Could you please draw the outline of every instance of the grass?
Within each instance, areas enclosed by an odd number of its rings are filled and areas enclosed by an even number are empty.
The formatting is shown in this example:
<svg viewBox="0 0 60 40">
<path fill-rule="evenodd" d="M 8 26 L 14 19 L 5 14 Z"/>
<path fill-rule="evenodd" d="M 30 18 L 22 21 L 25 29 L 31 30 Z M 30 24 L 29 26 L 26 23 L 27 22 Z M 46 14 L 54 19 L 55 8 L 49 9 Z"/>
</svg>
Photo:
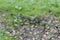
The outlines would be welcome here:
<svg viewBox="0 0 60 40">
<path fill-rule="evenodd" d="M 16 39 L 12 37 L 7 34 L 0 28 L 0 40 L 16 40 Z"/>
<path fill-rule="evenodd" d="M 60 13 L 60 10 L 59 9 L 60 9 L 60 1 L 59 0 L 43 0 L 41 1 L 41 0 L 3 0 L 4 1 L 0 0 L 0 10 L 8 10 L 11 11 L 13 14 L 19 14 L 19 13 L 22 13 L 23 15 L 25 15 L 25 16 L 29 16 L 33 14 L 34 16 L 38 16 L 39 15 L 40 16 L 41 14 L 44 14 L 44 13 L 47 14 L 49 12 L 50 9 L 53 13 L 56 13 L 59 12 Z M 59 15 L 60 15 L 60 14 Z"/>
</svg>

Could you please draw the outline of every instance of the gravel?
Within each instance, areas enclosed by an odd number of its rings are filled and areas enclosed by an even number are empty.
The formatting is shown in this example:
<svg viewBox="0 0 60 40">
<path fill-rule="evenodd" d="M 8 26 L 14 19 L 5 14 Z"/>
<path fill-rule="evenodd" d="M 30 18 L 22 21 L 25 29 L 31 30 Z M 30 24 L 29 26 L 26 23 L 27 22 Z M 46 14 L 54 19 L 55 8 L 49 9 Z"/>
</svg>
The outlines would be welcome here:
<svg viewBox="0 0 60 40">
<path fill-rule="evenodd" d="M 1 28 L 8 34 L 12 37 L 18 38 L 16 39 L 19 40 L 60 40 L 60 26 L 58 25 L 60 21 L 56 18 L 58 17 L 52 16 L 48 16 L 44 17 L 41 19 L 42 18 L 38 19 L 40 18 L 34 18 L 33 16 L 31 17 L 29 18 L 31 19 L 26 19 L 28 20 L 24 22 L 24 25 L 19 25 L 21 26 L 17 29 L 19 30 L 12 28 L 12 32 L 11 32 L 6 29 L 9 29 L 7 25 L 6 27 L 3 23 L 1 24 L 0 22 L 0 28 Z M 28 21 L 28 22 L 27 23 L 27 21 Z M 2 28 L 2 26 L 3 26 L 3 27 Z M 6 30 L 7 30 L 7 31 L 6 32 Z"/>
</svg>

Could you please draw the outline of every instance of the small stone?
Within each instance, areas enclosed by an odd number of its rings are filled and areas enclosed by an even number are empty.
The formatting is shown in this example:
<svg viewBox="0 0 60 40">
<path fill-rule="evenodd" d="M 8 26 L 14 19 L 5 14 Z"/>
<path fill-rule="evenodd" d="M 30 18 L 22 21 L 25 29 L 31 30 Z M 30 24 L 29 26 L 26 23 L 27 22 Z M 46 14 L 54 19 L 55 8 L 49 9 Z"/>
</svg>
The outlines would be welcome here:
<svg viewBox="0 0 60 40">
<path fill-rule="evenodd" d="M 53 33 L 56 33 L 58 31 L 55 29 L 51 29 L 52 34 Z"/>
<path fill-rule="evenodd" d="M 32 39 L 35 40 L 35 38 Z"/>
<path fill-rule="evenodd" d="M 60 39 L 60 36 L 57 37 Z"/>
<path fill-rule="evenodd" d="M 37 27 L 39 26 L 34 26 Z"/>
<path fill-rule="evenodd" d="M 16 31 L 14 29 L 12 34 L 15 35 L 16 33 Z"/>
<path fill-rule="evenodd" d="M 20 39 L 23 39 L 21 36 Z"/>
<path fill-rule="evenodd" d="M 34 26 L 35 25 L 30 26 L 33 28 Z"/>
<path fill-rule="evenodd" d="M 32 34 L 32 32 L 29 33 Z"/>
<path fill-rule="evenodd" d="M 45 34 L 43 36 L 44 38 L 47 37 Z"/>
<path fill-rule="evenodd" d="M 49 33 L 50 32 L 46 32 L 47 36 Z"/>
<path fill-rule="evenodd" d="M 55 38 L 50 38 L 53 40 Z"/>
<path fill-rule="evenodd" d="M 45 40 L 43 37 L 42 40 Z"/>
<path fill-rule="evenodd" d="M 10 32 L 5 32 L 8 34 L 10 34 Z"/>
<path fill-rule="evenodd" d="M 34 36 L 35 35 L 38 33 L 34 32 Z"/>
</svg>

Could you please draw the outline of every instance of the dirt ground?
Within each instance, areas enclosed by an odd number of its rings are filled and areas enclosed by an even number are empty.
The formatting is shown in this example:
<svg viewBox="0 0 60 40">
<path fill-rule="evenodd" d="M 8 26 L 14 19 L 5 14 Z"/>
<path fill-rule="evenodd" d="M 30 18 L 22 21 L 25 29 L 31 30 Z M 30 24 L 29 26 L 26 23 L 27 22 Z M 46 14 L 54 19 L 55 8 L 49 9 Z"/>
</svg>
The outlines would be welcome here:
<svg viewBox="0 0 60 40">
<path fill-rule="evenodd" d="M 27 18 L 27 21 L 23 22 L 18 29 L 12 28 L 10 28 L 10 27 L 5 25 L 3 22 L 4 22 L 4 18 L 0 17 L 0 28 L 2 28 L 5 32 L 6 33 L 10 35 L 12 37 L 17 38 L 17 40 L 60 40 L 60 21 L 57 17 L 49 15 L 48 16 L 44 16 L 43 18 L 43 16 L 39 18 L 34 18 L 33 16 L 29 18 L 29 21 Z M 11 31 L 8 30 L 10 29 Z"/>
</svg>

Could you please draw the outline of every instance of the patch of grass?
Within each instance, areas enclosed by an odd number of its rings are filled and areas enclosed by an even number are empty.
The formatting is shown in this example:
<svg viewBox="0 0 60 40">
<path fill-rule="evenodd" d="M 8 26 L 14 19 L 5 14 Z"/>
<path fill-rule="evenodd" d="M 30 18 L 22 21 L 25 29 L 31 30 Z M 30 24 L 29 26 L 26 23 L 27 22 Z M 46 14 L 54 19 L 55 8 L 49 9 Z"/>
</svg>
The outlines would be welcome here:
<svg viewBox="0 0 60 40">
<path fill-rule="evenodd" d="M 20 13 L 26 16 L 29 16 L 33 14 L 35 16 L 39 16 L 37 15 L 41 16 L 40 15 L 45 13 L 45 14 L 49 12 L 50 9 L 52 12 L 60 12 L 59 8 L 60 10 L 60 1 L 58 0 L 41 0 L 43 1 L 39 0 L 2 0 L 4 1 L 0 0 L 0 10 L 8 10 L 15 14 L 19 14 Z"/>
<path fill-rule="evenodd" d="M 16 39 L 12 37 L 7 34 L 0 28 L 0 40 L 16 40 Z"/>
</svg>

